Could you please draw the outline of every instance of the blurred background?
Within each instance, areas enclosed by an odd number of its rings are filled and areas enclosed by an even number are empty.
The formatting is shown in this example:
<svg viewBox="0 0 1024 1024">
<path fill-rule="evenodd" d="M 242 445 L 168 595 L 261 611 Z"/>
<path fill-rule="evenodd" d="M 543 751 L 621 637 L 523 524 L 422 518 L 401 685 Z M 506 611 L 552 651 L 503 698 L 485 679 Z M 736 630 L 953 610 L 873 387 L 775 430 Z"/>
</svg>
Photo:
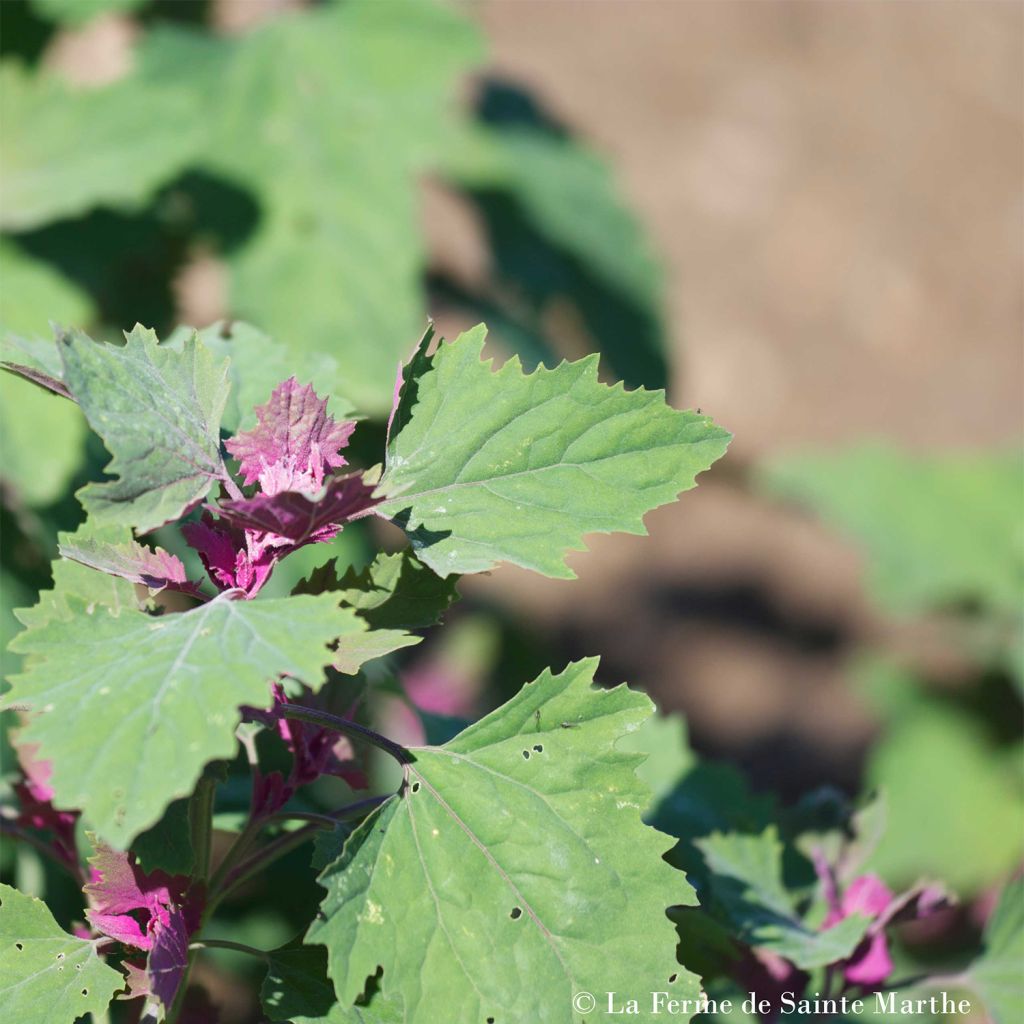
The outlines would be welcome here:
<svg viewBox="0 0 1024 1024">
<path fill-rule="evenodd" d="M 365 453 L 379 445 L 396 362 L 409 351 L 429 313 L 446 336 L 485 319 L 498 358 L 517 352 L 527 366 L 599 350 L 606 379 L 667 389 L 673 405 L 701 409 L 736 435 L 730 452 L 681 502 L 648 515 L 649 538 L 599 537 L 571 561 L 579 581 L 551 581 L 511 567 L 461 582 L 464 600 L 441 630 L 395 668 L 420 715 L 396 697 L 374 712 L 395 731 L 422 736 L 434 717 L 471 718 L 497 704 L 546 665 L 600 653 L 603 682 L 629 681 L 685 720 L 687 756 L 732 763 L 755 793 L 774 792 L 784 806 L 825 785 L 853 800 L 884 790 L 890 825 L 871 862 L 896 887 L 926 874 L 947 880 L 964 902 L 943 926 L 953 946 L 975 938 L 995 888 L 1017 869 L 1024 847 L 1024 787 L 1021 776 L 1024 542 L 1024 347 L 1024 6 L 1001 3 L 486 2 L 449 5 L 361 2 L 306 4 L 273 0 L 3 0 L 0 201 L 0 323 L 16 336 L 46 334 L 51 319 L 111 340 L 138 320 L 166 335 L 176 325 L 247 319 L 288 345 L 298 375 L 317 373 L 370 418 L 360 432 Z M 72 409 L 6 375 L 2 387 L 4 624 L 46 584 L 57 530 L 73 528 L 80 514 L 71 493 L 107 461 Z M 247 924 L 253 944 L 286 940 L 297 901 Z M 349 534 L 312 558 L 364 558 L 371 539 Z"/>
</svg>

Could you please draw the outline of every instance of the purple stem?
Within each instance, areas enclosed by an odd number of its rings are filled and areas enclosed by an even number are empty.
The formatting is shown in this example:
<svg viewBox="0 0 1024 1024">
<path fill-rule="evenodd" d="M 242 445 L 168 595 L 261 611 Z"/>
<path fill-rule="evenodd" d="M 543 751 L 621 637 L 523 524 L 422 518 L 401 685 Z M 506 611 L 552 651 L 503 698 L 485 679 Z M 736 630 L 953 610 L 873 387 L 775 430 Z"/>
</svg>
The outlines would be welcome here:
<svg viewBox="0 0 1024 1024">
<path fill-rule="evenodd" d="M 387 753 L 402 765 L 410 764 L 414 760 L 409 750 L 368 728 L 359 724 L 324 711 L 287 703 L 281 703 L 274 710 L 285 718 L 301 721 L 344 734 L 352 738 L 363 739 Z"/>
</svg>

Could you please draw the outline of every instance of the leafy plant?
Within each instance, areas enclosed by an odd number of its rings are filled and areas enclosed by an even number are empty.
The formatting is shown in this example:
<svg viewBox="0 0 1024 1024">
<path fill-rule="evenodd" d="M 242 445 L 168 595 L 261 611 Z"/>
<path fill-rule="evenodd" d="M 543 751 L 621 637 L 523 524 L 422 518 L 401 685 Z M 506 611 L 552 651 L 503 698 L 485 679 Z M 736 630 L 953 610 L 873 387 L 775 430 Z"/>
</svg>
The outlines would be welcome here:
<svg viewBox="0 0 1024 1024">
<path fill-rule="evenodd" d="M 137 326 L 119 347 L 59 329 L 54 342 L 19 343 L 6 367 L 78 407 L 112 454 L 108 480 L 88 483 L 77 493 L 89 516 L 74 534 L 62 534 L 54 588 L 19 616 L 25 626 L 11 647 L 25 663 L 2 702 L 24 719 L 14 736 L 16 817 L 3 817 L 4 830 L 45 850 L 83 887 L 85 922 L 66 935 L 42 906 L 15 890 L 3 890 L 1 950 L 11 967 L 0 993 L 17 999 L 25 1020 L 71 1020 L 118 997 L 145 999 L 149 1015 L 181 1020 L 190 966 L 201 949 L 233 944 L 207 934 L 220 901 L 280 856 L 314 839 L 326 898 L 300 940 L 266 954 L 265 1011 L 275 1020 L 432 1020 L 442 999 L 452 1020 L 569 1018 L 574 994 L 609 986 L 663 988 L 695 1000 L 698 979 L 676 962 L 667 907 L 694 900 L 685 878 L 662 860 L 666 839 L 640 822 L 648 791 L 634 774 L 644 755 L 616 749 L 651 713 L 648 699 L 625 688 L 594 688 L 595 660 L 543 673 L 508 702 L 440 746 L 406 747 L 375 731 L 364 719 L 370 675 L 386 672 L 388 654 L 418 641 L 454 599 L 457 576 L 510 561 L 556 576 L 570 575 L 563 558 L 592 531 L 642 532 L 642 513 L 673 499 L 724 452 L 730 436 L 702 415 L 668 408 L 660 393 L 601 384 L 593 358 L 525 374 L 514 357 L 497 371 L 482 359 L 483 327 L 434 347 L 429 329 L 399 377 L 380 466 L 359 470 L 347 460 L 356 421 L 335 418 L 313 388 L 290 377 L 225 430 L 232 388 L 248 395 L 247 370 L 263 374 L 266 361 L 235 340 L 215 351 L 196 333 L 161 342 Z M 279 563 L 369 517 L 392 520 L 407 532 L 410 548 L 378 557 L 361 570 L 326 564 L 284 597 L 263 596 Z M 312 812 L 303 796 L 326 775 L 364 787 L 363 746 L 389 754 L 401 768 L 397 791 Z M 214 857 L 210 838 L 220 817 L 225 764 L 242 744 L 250 763 L 250 797 L 227 849 Z M 206 569 L 203 579 L 145 536 L 175 526 Z M 44 998 L 57 973 L 80 973 L 56 1003 Z M 275 737 L 289 752 L 282 769 L 267 767 L 265 748 Z"/>
</svg>

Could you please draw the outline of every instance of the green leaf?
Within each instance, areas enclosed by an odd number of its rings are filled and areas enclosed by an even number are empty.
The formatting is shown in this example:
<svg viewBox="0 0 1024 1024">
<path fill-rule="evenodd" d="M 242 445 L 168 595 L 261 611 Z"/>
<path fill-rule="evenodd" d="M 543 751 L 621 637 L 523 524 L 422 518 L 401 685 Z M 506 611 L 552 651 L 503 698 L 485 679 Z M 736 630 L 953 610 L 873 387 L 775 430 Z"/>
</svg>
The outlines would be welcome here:
<svg viewBox="0 0 1024 1024">
<path fill-rule="evenodd" d="M 1016 1024 L 1024 1018 L 1024 974 L 1021 969 L 1024 959 L 1024 879 L 1018 878 L 1006 886 L 984 933 L 984 953 L 968 970 L 968 980 L 980 993 L 994 1024 Z"/>
<path fill-rule="evenodd" d="M 711 874 L 711 891 L 737 930 L 742 941 L 771 951 L 790 960 L 800 969 L 811 970 L 847 958 L 862 940 L 870 923 L 869 918 L 853 915 L 822 931 L 815 931 L 805 925 L 796 912 L 793 899 L 783 883 L 783 848 L 774 826 L 757 835 L 715 833 L 695 843 L 703 853 Z"/>
<path fill-rule="evenodd" d="M 767 471 L 763 481 L 769 490 L 805 502 L 864 546 L 869 556 L 872 592 L 892 610 L 914 612 L 973 597 L 994 608 L 1019 611 L 1024 571 L 1024 538 L 1019 515 L 1020 496 L 1024 487 L 1024 460 L 1019 452 L 950 454 L 927 458 L 879 445 L 867 445 L 839 453 L 781 460 Z"/>
<path fill-rule="evenodd" d="M 632 751 L 646 755 L 646 759 L 637 771 L 638 776 L 648 786 L 652 793 L 650 806 L 654 807 L 669 794 L 684 775 L 695 766 L 696 758 L 689 746 L 685 721 L 680 715 L 652 715 L 636 730 L 619 743 L 619 750 Z"/>
<path fill-rule="evenodd" d="M 0 1003 L 8 1020 L 36 1024 L 69 1024 L 89 1013 L 102 1020 L 113 995 L 125 986 L 123 976 L 98 958 L 95 943 L 69 935 L 61 929 L 44 903 L 0 883 Z"/>
<path fill-rule="evenodd" d="M 665 331 L 662 310 L 662 274 L 637 217 L 619 198 L 607 164 L 564 131 L 521 120 L 511 124 L 481 123 L 467 129 L 447 156 L 446 171 L 477 205 L 493 251 L 494 273 L 514 287 L 518 310 L 528 303 L 531 315 L 517 317 L 518 326 L 535 336 L 530 347 L 536 352 L 549 346 L 548 312 L 555 303 L 572 306 L 586 330 L 618 376 L 631 385 L 658 388 L 666 386 Z M 503 341 L 516 342 L 518 332 L 498 331 Z"/>
<path fill-rule="evenodd" d="M 4 702 L 44 713 L 33 716 L 24 733 L 26 740 L 40 744 L 42 756 L 54 762 L 52 781 L 57 806 L 82 809 L 89 824 L 109 843 L 124 849 L 135 835 L 158 820 L 171 800 L 190 794 L 205 762 L 234 755 L 239 705 L 268 706 L 270 682 L 281 672 L 298 678 L 314 689 L 320 685 L 323 667 L 332 659 L 326 645 L 339 637 L 359 633 L 366 627 L 353 612 L 339 608 L 333 594 L 260 601 L 233 601 L 223 595 L 192 611 L 155 617 L 123 608 L 117 615 L 70 597 L 67 602 L 72 617 L 46 623 L 19 635 L 13 648 L 34 658 L 26 672 L 16 678 Z"/>
<path fill-rule="evenodd" d="M 962 712 L 915 692 L 905 710 L 892 722 L 870 753 L 866 769 L 867 784 L 884 792 L 888 809 L 888 828 L 867 864 L 895 886 L 911 885 L 921 874 L 941 879 L 965 896 L 979 891 L 1018 864 L 1024 852 L 1024 839 L 1018 830 L 1006 827 L 1006 821 L 1024 819 L 1024 799 L 1019 780 L 1020 750 L 995 751 L 986 732 Z"/>
<path fill-rule="evenodd" d="M 197 331 L 185 326 L 176 328 L 163 344 L 179 351 L 194 333 L 216 359 L 230 358 L 229 373 L 231 389 L 221 422 L 222 429 L 230 433 L 252 428 L 256 422 L 255 407 L 266 402 L 272 391 L 290 376 L 296 376 L 302 384 L 310 383 L 319 395 L 328 395 L 328 409 L 335 419 L 352 418 L 352 406 L 344 399 L 331 393 L 335 390 L 338 377 L 337 362 L 324 352 L 296 352 L 257 328 L 245 322 L 217 322 Z"/>
<path fill-rule="evenodd" d="M 203 499 L 215 482 L 226 475 L 220 452 L 220 420 L 228 396 L 227 361 L 217 365 L 208 350 L 195 338 L 186 341 L 180 353 L 160 346 L 153 332 L 137 327 L 127 336 L 124 347 L 96 343 L 81 333 L 71 332 L 58 338 L 66 384 L 88 420 L 114 456 L 107 470 L 118 475 L 115 481 L 89 484 L 78 493 L 84 507 L 101 522 L 132 526 L 144 533 L 175 519 Z"/>
<path fill-rule="evenodd" d="M 249 240 L 231 253 L 231 306 L 301 352 L 329 349 L 339 361 L 338 389 L 366 412 L 387 412 L 396 368 L 420 330 L 424 314 L 423 266 L 414 175 L 440 160 L 446 141 L 447 101 L 454 79 L 478 58 L 477 36 L 467 19 L 443 3 L 354 1 L 278 20 L 246 35 L 216 67 L 215 89 L 201 100 L 212 130 L 200 164 L 252 189 L 259 197 L 261 220 Z"/>
<path fill-rule="evenodd" d="M 125 580 L 96 571 L 86 566 L 62 558 L 52 561 L 53 588 L 40 592 L 36 605 L 31 608 L 20 609 L 15 613 L 18 619 L 25 627 L 40 628 L 52 622 L 66 622 L 75 617 L 77 607 L 84 605 L 87 609 L 105 608 L 115 615 L 126 609 L 139 610 L 139 602 L 133 585 Z M 57 538 L 60 544 L 73 544 L 81 540 L 104 539 L 114 543 L 127 539 L 128 531 L 116 527 L 97 530 L 94 524 L 86 523 L 74 533 L 60 533 Z"/>
<path fill-rule="evenodd" d="M 188 800 L 180 799 L 170 803 L 161 818 L 155 825 L 138 835 L 132 843 L 132 851 L 141 870 L 146 873 L 161 870 L 173 875 L 190 875 L 195 867 L 195 854 L 191 840 Z"/>
<path fill-rule="evenodd" d="M 309 947 L 294 943 L 268 953 L 268 969 L 259 998 L 270 1021 L 286 1021 L 290 1024 L 403 1024 L 404 1020 L 400 1005 L 377 994 L 364 1006 L 343 1007 L 337 1000 L 333 986 L 327 974 L 327 953 L 322 947 Z"/>
<path fill-rule="evenodd" d="M 356 609 L 373 629 L 420 629 L 436 624 L 456 597 L 456 578 L 441 578 L 407 551 L 395 554 L 380 554 L 370 565 L 358 571 L 351 567 L 337 584 L 343 603 Z"/>
<path fill-rule="evenodd" d="M 597 356 L 524 375 L 515 357 L 494 373 L 481 356 L 486 330 L 481 326 L 438 349 L 428 370 L 418 380 L 417 403 L 407 424 L 390 441 L 380 489 L 386 499 L 377 511 L 399 521 L 409 534 L 420 558 L 440 575 L 486 571 L 504 560 L 556 577 L 573 577 L 563 558 L 567 550 L 583 550 L 583 535 L 592 532 L 645 533 L 642 515 L 694 485 L 696 476 L 723 454 L 731 436 L 704 416 L 667 407 L 663 393 L 604 386 L 597 380 Z"/>
<path fill-rule="evenodd" d="M 3 437 L 3 478 L 28 505 L 47 505 L 61 496 L 82 459 L 86 425 L 80 411 L 71 403 L 7 372 L 0 374 L 0 433 Z M 15 332 L 30 337 L 5 339 L 3 360 L 32 366 L 41 358 L 48 361 L 44 371 L 60 377 L 60 360 L 53 342 L 32 337 L 40 331 L 49 332 L 46 319 L 38 318 L 41 310 L 45 316 L 64 323 L 81 323 L 91 315 L 88 297 L 49 266 L 24 254 L 8 241 L 0 241 L 0 279 L 4 280 L 0 308 L 0 333 Z"/>
<path fill-rule="evenodd" d="M 158 80 L 139 73 L 109 86 L 93 89 L 75 89 L 50 72 L 38 73 L 6 59 L 0 67 L 0 117 L 4 125 L 0 153 L 4 172 L 0 181 L 0 225 L 6 230 L 28 230 L 55 220 L 82 214 L 97 205 L 138 206 L 148 198 L 155 188 L 174 177 L 199 147 L 204 135 L 203 119 L 198 116 L 198 95 L 187 75 L 167 75 Z"/>
<path fill-rule="evenodd" d="M 581 1019 L 569 1009 L 575 992 L 669 990 L 679 997 L 696 997 L 698 980 L 674 963 L 675 933 L 664 912 L 669 905 L 694 901 L 690 885 L 661 859 L 666 838 L 642 825 L 640 815 L 648 794 L 634 774 L 641 757 L 616 751 L 616 740 L 638 727 L 651 711 L 649 699 L 626 688 L 596 690 L 591 686 L 596 660 L 570 665 L 560 676 L 546 672 L 507 703 L 441 748 L 414 748 L 405 786 L 351 836 L 341 857 L 320 876 L 329 893 L 306 939 L 328 947 L 329 970 L 342 1004 L 351 1006 L 379 966 L 383 967 L 382 993 L 403 1003 L 406 1021 L 431 1023 L 442 1005 L 451 1024 L 476 1024 L 490 1016 L 505 1020 Z"/>
<path fill-rule="evenodd" d="M 30 0 L 32 6 L 38 14 L 45 18 L 72 26 L 80 26 L 101 14 L 129 12 L 142 6 L 148 0 Z"/>
</svg>

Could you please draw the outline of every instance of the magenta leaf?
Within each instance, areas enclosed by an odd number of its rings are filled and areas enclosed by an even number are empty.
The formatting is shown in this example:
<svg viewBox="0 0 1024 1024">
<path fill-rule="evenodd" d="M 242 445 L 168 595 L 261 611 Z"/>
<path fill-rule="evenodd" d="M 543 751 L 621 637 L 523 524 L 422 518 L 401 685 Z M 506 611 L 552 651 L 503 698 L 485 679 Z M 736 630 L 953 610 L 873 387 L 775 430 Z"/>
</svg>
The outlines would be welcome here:
<svg viewBox="0 0 1024 1024">
<path fill-rule="evenodd" d="M 211 579 L 220 590 L 240 589 L 250 597 L 255 595 L 269 576 L 277 560 L 294 549 L 292 545 L 282 548 L 266 544 L 260 536 L 237 528 L 225 521 L 216 520 L 205 512 L 200 522 L 186 523 L 181 530 L 188 544 L 197 551 Z"/>
<path fill-rule="evenodd" d="M 327 412 L 327 401 L 318 398 L 310 385 L 300 386 L 293 376 L 277 387 L 266 404 L 257 408 L 258 423 L 253 429 L 240 433 L 226 443 L 227 450 L 239 460 L 244 481 L 247 485 L 258 481 L 264 494 L 275 494 L 285 491 L 317 491 L 323 486 L 325 470 L 346 465 L 339 451 L 346 446 L 355 427 L 355 421 L 336 422 Z"/>
<path fill-rule="evenodd" d="M 260 494 L 251 498 L 224 502 L 216 509 L 222 518 L 237 527 L 266 534 L 272 543 L 283 542 L 298 545 L 328 540 L 335 536 L 346 522 L 373 508 L 376 502 L 373 497 L 374 487 L 366 483 L 360 474 L 331 478 L 321 496 L 314 498 L 293 490 Z"/>
<path fill-rule="evenodd" d="M 198 585 L 186 578 L 184 566 L 177 557 L 161 549 L 152 550 L 131 539 L 118 544 L 86 538 L 79 538 L 72 544 L 62 544 L 59 551 L 64 557 L 112 575 L 124 578 L 134 583 L 144 585 L 152 591 L 173 589 L 199 596 Z"/>
<path fill-rule="evenodd" d="M 77 872 L 79 863 L 75 833 L 78 811 L 58 810 L 53 804 L 54 792 L 50 784 L 52 765 L 50 761 L 36 758 L 38 744 L 17 742 L 15 733 L 11 737 L 23 779 L 14 783 L 12 787 L 19 804 L 18 824 L 48 832 L 52 835 L 52 849 L 61 861 Z"/>
<path fill-rule="evenodd" d="M 118 851 L 94 839 L 95 855 L 91 858 L 92 880 L 83 888 L 89 904 L 85 917 L 97 931 L 129 947 L 148 951 L 145 987 L 137 977 L 134 986 L 147 989 L 167 1007 L 171 1005 L 186 971 L 190 936 L 199 928 L 203 901 L 201 888 L 190 887 L 190 879 L 157 871 L 146 873 L 140 869 L 131 853 Z"/>
</svg>

